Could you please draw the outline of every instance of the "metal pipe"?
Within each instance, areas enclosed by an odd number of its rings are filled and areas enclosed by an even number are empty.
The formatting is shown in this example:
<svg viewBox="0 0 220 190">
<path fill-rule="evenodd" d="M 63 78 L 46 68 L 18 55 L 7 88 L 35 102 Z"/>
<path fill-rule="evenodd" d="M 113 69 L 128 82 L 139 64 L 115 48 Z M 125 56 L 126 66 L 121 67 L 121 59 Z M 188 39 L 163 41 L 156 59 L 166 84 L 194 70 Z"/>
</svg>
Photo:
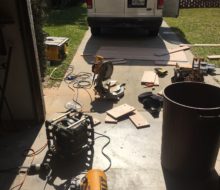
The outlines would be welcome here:
<svg viewBox="0 0 220 190">
<path fill-rule="evenodd" d="M 87 119 L 87 117 L 86 117 L 82 119 L 81 119 L 78 121 L 74 123 L 67 127 L 67 129 L 71 128 L 77 125 L 83 121 Z"/>
</svg>

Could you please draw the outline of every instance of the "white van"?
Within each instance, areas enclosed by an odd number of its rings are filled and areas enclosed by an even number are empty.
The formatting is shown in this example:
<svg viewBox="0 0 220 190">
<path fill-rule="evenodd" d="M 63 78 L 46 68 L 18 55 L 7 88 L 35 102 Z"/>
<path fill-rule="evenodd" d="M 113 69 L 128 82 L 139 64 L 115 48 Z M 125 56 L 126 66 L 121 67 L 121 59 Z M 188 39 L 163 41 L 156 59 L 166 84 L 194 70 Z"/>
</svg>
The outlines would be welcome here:
<svg viewBox="0 0 220 190">
<path fill-rule="evenodd" d="M 161 25 L 163 16 L 170 17 L 177 17 L 179 13 L 179 0 L 86 0 L 87 4 L 88 12 L 88 23 L 91 28 L 92 35 L 96 35 L 100 34 L 102 27 L 141 27 L 148 30 L 150 35 L 157 36 L 159 29 Z"/>
</svg>

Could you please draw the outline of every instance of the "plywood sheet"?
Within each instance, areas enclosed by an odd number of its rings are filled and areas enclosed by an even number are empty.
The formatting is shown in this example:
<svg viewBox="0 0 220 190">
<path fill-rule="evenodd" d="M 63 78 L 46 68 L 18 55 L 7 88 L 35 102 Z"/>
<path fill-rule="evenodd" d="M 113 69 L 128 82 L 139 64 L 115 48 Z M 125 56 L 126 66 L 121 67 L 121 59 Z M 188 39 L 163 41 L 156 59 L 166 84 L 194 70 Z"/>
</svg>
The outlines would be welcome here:
<svg viewBox="0 0 220 190">
<path fill-rule="evenodd" d="M 147 120 L 147 119 L 142 116 L 138 111 L 134 111 L 134 114 L 129 116 L 129 118 L 133 123 L 136 127 L 138 129 L 143 128 L 151 126 L 150 125 Z"/>
<path fill-rule="evenodd" d="M 191 48 L 188 46 L 182 46 L 184 47 L 180 47 L 173 49 L 167 51 L 169 52 L 159 53 L 154 54 L 157 56 L 162 56 L 174 53 L 181 51 L 187 50 Z"/>
<path fill-rule="evenodd" d="M 104 58 L 113 59 L 125 59 L 138 60 L 161 61 L 178 61 L 183 62 L 187 61 L 187 59 L 185 53 L 182 51 L 163 56 L 157 56 L 154 54 L 159 53 L 157 54 L 166 53 L 170 50 L 165 49 L 155 48 L 143 48 L 133 47 L 135 48 L 129 47 L 115 47 L 109 46 L 111 47 L 104 47 L 106 46 L 102 47 L 98 50 L 97 55 L 100 55 L 104 57 Z"/>
<path fill-rule="evenodd" d="M 116 107 L 108 111 L 107 110 L 107 114 L 114 118 L 115 119 L 117 119 L 121 117 L 122 116 L 126 115 L 135 110 L 135 108 L 127 104 L 123 104 L 123 105 Z"/>
<path fill-rule="evenodd" d="M 118 121 L 110 116 L 108 115 L 106 115 L 105 119 L 105 123 L 108 123 L 117 124 Z"/>
<path fill-rule="evenodd" d="M 220 59 L 220 55 L 210 55 L 206 57 L 209 59 Z"/>
</svg>

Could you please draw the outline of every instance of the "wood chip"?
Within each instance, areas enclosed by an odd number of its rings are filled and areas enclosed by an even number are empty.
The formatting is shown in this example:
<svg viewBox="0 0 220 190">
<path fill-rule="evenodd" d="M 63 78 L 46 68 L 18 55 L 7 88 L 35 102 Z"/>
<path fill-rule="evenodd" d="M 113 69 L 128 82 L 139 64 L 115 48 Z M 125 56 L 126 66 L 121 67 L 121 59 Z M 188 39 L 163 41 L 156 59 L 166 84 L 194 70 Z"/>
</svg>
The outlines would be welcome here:
<svg viewBox="0 0 220 190">
<path fill-rule="evenodd" d="M 210 55 L 206 57 L 209 59 L 220 59 L 220 55 Z"/>
<path fill-rule="evenodd" d="M 169 52 L 161 53 L 157 53 L 154 55 L 159 56 L 163 56 L 167 55 L 181 51 L 187 50 L 191 48 L 188 46 L 182 46 L 184 47 L 180 47 L 170 50 L 167 51 Z"/>
<path fill-rule="evenodd" d="M 108 123 L 117 124 L 118 121 L 110 116 L 108 115 L 106 115 L 105 119 L 105 123 Z"/>
<path fill-rule="evenodd" d="M 121 117 L 130 113 L 135 110 L 135 108 L 127 104 L 123 104 L 123 105 L 116 107 L 108 111 L 107 110 L 107 114 L 114 118 L 115 119 L 117 119 Z"/>
<path fill-rule="evenodd" d="M 150 125 L 147 120 L 147 119 L 142 116 L 138 111 L 134 111 L 134 114 L 129 116 L 129 119 L 133 122 L 137 129 L 146 128 L 144 127 L 149 127 Z"/>
<path fill-rule="evenodd" d="M 100 124 L 102 122 L 96 118 L 93 118 L 94 127 L 95 126 L 96 126 Z"/>
</svg>

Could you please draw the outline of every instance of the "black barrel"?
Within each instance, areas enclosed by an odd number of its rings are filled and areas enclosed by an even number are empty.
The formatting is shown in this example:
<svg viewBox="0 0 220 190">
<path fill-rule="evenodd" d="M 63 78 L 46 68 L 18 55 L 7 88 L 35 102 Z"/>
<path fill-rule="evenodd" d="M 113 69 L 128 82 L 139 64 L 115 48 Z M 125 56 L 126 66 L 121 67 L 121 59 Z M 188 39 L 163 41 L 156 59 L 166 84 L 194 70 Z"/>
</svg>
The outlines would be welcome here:
<svg viewBox="0 0 220 190">
<path fill-rule="evenodd" d="M 161 161 L 162 167 L 168 171 L 178 174 L 202 176 L 207 175 L 214 170 L 219 148 L 220 136 L 220 88 L 208 84 L 193 82 L 182 82 L 180 83 L 175 83 L 165 88 L 164 93 L 163 123 L 162 140 L 162 146 Z"/>
</svg>

